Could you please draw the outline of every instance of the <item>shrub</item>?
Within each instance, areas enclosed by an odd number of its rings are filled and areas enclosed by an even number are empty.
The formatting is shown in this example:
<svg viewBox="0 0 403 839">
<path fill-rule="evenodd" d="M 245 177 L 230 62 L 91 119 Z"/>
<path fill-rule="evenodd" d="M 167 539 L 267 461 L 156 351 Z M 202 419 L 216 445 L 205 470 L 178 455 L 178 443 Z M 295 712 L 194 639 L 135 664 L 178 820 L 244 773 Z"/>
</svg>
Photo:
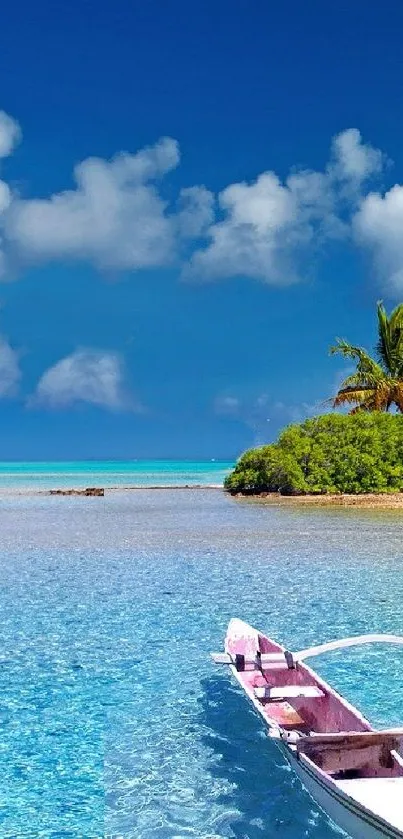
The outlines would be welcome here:
<svg viewBox="0 0 403 839">
<path fill-rule="evenodd" d="M 367 493 L 398 492 L 403 490 L 403 416 L 377 412 L 350 415 L 328 414 L 307 420 L 301 424 L 287 427 L 280 435 L 276 443 L 247 451 L 238 461 L 233 471 L 225 480 L 225 489 L 232 493 L 256 494 L 263 492 L 278 492 L 282 494 Z"/>
</svg>

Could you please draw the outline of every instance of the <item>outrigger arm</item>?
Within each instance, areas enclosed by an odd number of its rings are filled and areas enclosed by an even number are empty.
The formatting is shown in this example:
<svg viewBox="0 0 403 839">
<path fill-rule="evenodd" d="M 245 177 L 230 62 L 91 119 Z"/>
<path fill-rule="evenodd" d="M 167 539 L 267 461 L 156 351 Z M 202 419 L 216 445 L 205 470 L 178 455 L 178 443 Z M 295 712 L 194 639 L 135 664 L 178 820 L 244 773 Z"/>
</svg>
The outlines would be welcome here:
<svg viewBox="0 0 403 839">
<path fill-rule="evenodd" d="M 369 634 L 367 635 L 355 636 L 329 642 L 316 646 L 308 648 L 299 652 L 295 653 L 295 658 L 300 661 L 312 657 L 328 652 L 344 648 L 372 643 L 387 643 L 403 645 L 403 636 L 399 636 L 391 634 Z"/>
<path fill-rule="evenodd" d="M 373 643 L 388 643 L 392 644 L 403 645 L 403 636 L 399 636 L 391 634 L 369 634 L 345 638 L 311 647 L 294 653 L 287 651 L 276 653 L 259 653 L 253 657 L 232 655 L 228 653 L 211 653 L 212 660 L 218 664 L 226 664 L 236 666 L 241 663 L 238 659 L 242 658 L 243 669 L 244 665 L 257 665 L 266 669 L 274 669 L 280 667 L 294 667 L 299 662 L 312 657 L 328 652 L 350 647 Z"/>
</svg>

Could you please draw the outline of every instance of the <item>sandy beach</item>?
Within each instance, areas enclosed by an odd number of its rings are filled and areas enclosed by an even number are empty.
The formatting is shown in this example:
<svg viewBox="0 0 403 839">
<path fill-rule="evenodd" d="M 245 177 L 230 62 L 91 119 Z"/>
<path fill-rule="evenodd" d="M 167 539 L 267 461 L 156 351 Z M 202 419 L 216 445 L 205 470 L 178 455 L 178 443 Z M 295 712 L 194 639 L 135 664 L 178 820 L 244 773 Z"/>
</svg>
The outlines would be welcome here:
<svg viewBox="0 0 403 839">
<path fill-rule="evenodd" d="M 255 496 L 239 494 L 233 497 L 247 501 L 274 505 L 303 506 L 307 505 L 320 506 L 349 507 L 358 507 L 366 509 L 403 509 L 403 493 L 367 494 L 354 495 L 344 494 L 314 495 L 286 496 L 274 493 L 255 495 Z"/>
</svg>

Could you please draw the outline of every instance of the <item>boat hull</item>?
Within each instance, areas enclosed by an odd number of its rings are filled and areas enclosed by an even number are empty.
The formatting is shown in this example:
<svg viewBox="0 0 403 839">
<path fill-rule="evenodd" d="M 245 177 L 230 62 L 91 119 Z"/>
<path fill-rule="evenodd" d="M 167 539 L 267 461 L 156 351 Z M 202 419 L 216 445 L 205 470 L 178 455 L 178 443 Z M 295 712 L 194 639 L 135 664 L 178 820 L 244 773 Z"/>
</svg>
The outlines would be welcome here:
<svg viewBox="0 0 403 839">
<path fill-rule="evenodd" d="M 285 658 L 288 652 L 279 644 L 238 619 L 231 619 L 225 641 L 225 652 L 231 655 L 230 671 L 242 688 L 268 729 L 269 737 L 278 748 L 311 797 L 330 819 L 353 839 L 403 839 L 403 807 L 400 803 L 403 790 L 402 756 L 391 765 L 380 763 L 379 747 L 368 747 L 366 764 L 352 749 L 349 761 L 342 766 L 337 750 L 330 751 L 326 761 L 314 761 L 310 755 L 298 749 L 296 743 L 301 735 L 299 729 L 317 732 L 350 732 L 357 735 L 375 734 L 368 720 L 302 661 L 295 667 L 278 669 L 279 652 Z M 257 654 L 273 656 L 274 665 L 268 671 L 270 680 L 269 690 L 277 689 L 287 699 L 294 694 L 286 692 L 290 685 L 309 686 L 310 691 L 299 694 L 298 704 L 280 701 L 266 704 L 261 698 L 262 683 L 266 691 L 268 681 L 261 667 L 244 667 L 244 661 Z M 355 781 L 339 774 L 340 768 L 354 771 L 363 765 L 373 770 Z M 366 778 L 375 780 L 375 793 L 359 783 Z M 312 699 L 312 686 L 316 686 L 320 692 L 316 699 Z M 389 779 L 397 781 L 386 789 L 383 783 Z M 297 735 L 297 740 L 288 737 L 291 728 Z M 293 713 L 300 719 L 295 723 Z"/>
<path fill-rule="evenodd" d="M 297 758 L 287 745 L 274 741 L 305 789 L 314 801 L 334 823 L 354 839 L 403 839 L 403 833 L 389 825 L 384 823 L 373 814 L 359 806 L 353 799 L 346 795 L 322 773 L 317 772 L 310 762 Z"/>
</svg>

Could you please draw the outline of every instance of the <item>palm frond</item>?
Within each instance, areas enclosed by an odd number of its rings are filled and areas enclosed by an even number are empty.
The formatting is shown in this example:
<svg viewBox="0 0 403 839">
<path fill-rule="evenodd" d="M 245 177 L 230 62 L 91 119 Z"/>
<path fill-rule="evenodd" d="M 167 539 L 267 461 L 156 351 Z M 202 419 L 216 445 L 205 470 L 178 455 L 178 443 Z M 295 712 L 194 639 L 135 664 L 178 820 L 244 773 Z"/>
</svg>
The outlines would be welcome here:
<svg viewBox="0 0 403 839">
<path fill-rule="evenodd" d="M 375 389 L 381 386 L 385 380 L 385 374 L 379 375 L 374 375 L 370 373 L 365 373 L 358 371 L 346 377 L 340 384 L 340 389 L 353 388 Z"/>
<path fill-rule="evenodd" d="M 394 366 L 393 352 L 393 348 L 391 340 L 391 324 L 383 305 L 380 301 L 377 306 L 378 330 L 378 339 L 376 347 L 377 356 L 386 371 L 391 372 Z"/>
<path fill-rule="evenodd" d="M 399 304 L 392 313 L 390 320 L 394 338 L 393 339 L 394 343 L 395 365 L 394 375 L 398 377 L 402 378 L 403 374 L 403 304 Z"/>
<path fill-rule="evenodd" d="M 332 401 L 333 407 L 354 406 L 351 411 L 388 411 L 393 404 L 403 414 L 403 304 L 398 304 L 389 317 L 382 303 L 380 301 L 377 306 L 378 330 L 377 361 L 363 348 L 352 344 L 343 339 L 337 339 L 336 344 L 329 349 L 331 354 L 339 354 L 354 361 L 356 366 L 355 372 L 346 377 Z"/>
<path fill-rule="evenodd" d="M 368 400 L 374 398 L 374 390 L 371 388 L 348 387 L 340 389 L 334 398 L 333 403 L 334 407 L 339 407 L 346 404 L 360 403 L 364 403 Z"/>
<path fill-rule="evenodd" d="M 395 383 L 393 394 L 393 402 L 401 413 L 403 413 L 403 379 Z"/>
<path fill-rule="evenodd" d="M 390 321 L 392 330 L 395 330 L 397 328 L 402 328 L 403 324 L 403 303 L 399 303 L 392 312 L 389 319 Z"/>
<path fill-rule="evenodd" d="M 338 407 L 348 404 L 354 404 L 361 410 L 372 410 L 383 411 L 388 410 L 390 406 L 395 400 L 394 395 L 395 383 L 385 377 L 383 381 L 365 382 L 359 377 L 353 374 L 343 384 L 334 398 L 333 403 L 333 407 Z"/>
<path fill-rule="evenodd" d="M 363 372 L 370 372 L 376 375 L 382 376 L 384 373 L 381 366 L 362 348 L 354 345 L 352 345 L 343 339 L 337 339 L 337 343 L 330 348 L 330 354 L 340 353 L 343 357 L 358 361 L 357 368 L 358 369 Z"/>
</svg>

